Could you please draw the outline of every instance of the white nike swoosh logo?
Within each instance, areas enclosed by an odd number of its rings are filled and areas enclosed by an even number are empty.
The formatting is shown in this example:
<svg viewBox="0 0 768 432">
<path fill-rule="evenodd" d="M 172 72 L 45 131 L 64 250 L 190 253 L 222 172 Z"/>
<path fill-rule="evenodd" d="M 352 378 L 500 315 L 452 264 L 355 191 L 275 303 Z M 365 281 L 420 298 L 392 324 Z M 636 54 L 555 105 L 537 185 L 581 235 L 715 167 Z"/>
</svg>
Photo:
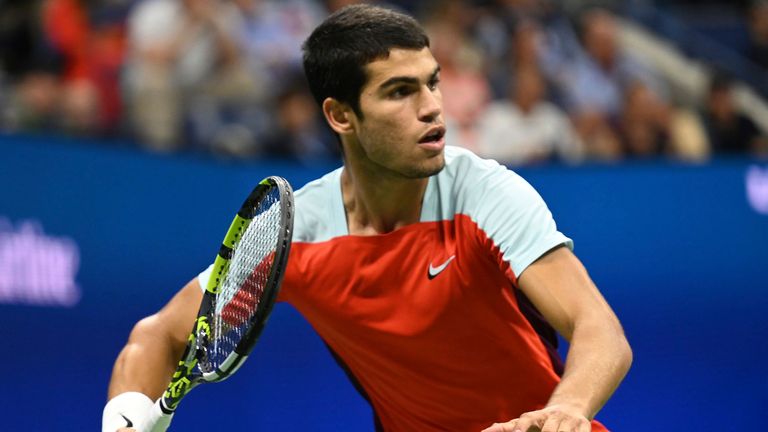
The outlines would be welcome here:
<svg viewBox="0 0 768 432">
<path fill-rule="evenodd" d="M 428 277 L 430 280 L 434 278 L 444 270 L 450 263 L 455 257 L 455 255 L 453 255 L 450 257 L 444 262 L 440 265 L 436 267 L 433 267 L 431 263 L 429 264 L 428 273 Z"/>
</svg>

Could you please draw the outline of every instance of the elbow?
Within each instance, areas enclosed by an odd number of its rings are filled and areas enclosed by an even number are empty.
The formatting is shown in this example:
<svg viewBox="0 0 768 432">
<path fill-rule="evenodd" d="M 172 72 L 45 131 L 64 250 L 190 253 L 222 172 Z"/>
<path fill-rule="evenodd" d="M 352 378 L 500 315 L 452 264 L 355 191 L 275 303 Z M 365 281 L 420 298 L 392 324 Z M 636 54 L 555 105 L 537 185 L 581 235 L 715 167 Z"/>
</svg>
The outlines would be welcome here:
<svg viewBox="0 0 768 432">
<path fill-rule="evenodd" d="M 142 319 L 135 324 L 130 334 L 126 348 L 132 349 L 132 351 L 141 352 L 145 352 L 149 349 L 160 349 L 160 347 L 168 347 L 162 349 L 169 349 L 175 357 L 180 357 L 186 344 L 186 339 L 181 339 L 175 338 L 170 329 L 168 323 L 164 322 L 160 315 L 154 314 Z"/>
<path fill-rule="evenodd" d="M 618 343 L 616 359 L 617 359 L 619 369 L 622 371 L 623 375 L 626 375 L 631 367 L 634 359 L 633 351 L 631 346 L 625 335 L 622 333 Z"/>
<path fill-rule="evenodd" d="M 604 322 L 602 327 L 606 330 L 604 334 L 611 342 L 612 352 L 617 372 L 621 374 L 622 377 L 626 375 L 631 367 L 634 359 L 634 353 L 623 327 L 616 316 L 612 314 L 611 319 L 606 323 Z"/>
<path fill-rule="evenodd" d="M 621 380 L 627 374 L 631 367 L 634 359 L 634 355 L 633 350 L 621 324 L 614 316 L 608 323 L 604 321 L 598 325 L 601 330 L 602 338 L 603 343 L 610 362 L 616 374 Z"/>
<path fill-rule="evenodd" d="M 129 338 L 129 344 L 155 338 L 162 334 L 162 327 L 156 315 L 152 315 L 142 319 L 136 323 L 131 331 Z"/>
</svg>

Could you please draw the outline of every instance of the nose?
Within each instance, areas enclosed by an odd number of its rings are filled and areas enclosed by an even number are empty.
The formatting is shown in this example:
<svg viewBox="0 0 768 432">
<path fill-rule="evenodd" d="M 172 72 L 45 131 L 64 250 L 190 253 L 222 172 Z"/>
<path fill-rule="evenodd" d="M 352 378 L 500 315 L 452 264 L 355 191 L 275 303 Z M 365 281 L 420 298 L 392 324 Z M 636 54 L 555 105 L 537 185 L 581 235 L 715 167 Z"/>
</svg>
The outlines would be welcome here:
<svg viewBox="0 0 768 432">
<path fill-rule="evenodd" d="M 419 100 L 419 107 L 418 114 L 419 120 L 428 123 L 433 122 L 442 112 L 442 98 L 439 88 L 432 89 L 427 86 L 423 86 Z"/>
</svg>

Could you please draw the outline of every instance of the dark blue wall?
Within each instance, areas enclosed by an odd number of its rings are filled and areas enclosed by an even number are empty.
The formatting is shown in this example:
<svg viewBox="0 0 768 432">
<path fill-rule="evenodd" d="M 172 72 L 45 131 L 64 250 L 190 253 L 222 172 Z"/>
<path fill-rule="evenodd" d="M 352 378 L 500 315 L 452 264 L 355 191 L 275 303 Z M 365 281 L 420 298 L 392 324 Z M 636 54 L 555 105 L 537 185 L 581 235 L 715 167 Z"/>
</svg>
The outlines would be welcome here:
<svg viewBox="0 0 768 432">
<path fill-rule="evenodd" d="M 609 166 L 531 168 L 519 171 L 547 200 L 562 230 L 575 240 L 577 253 L 621 319 L 635 351 L 635 363 L 628 378 L 598 417 L 615 431 L 768 430 L 768 374 L 762 364 L 768 356 L 768 215 L 761 215 L 748 204 L 745 182 L 749 168 L 761 165 L 737 159 L 697 167 L 658 163 Z M 283 162 L 225 163 L 192 157 L 151 156 L 128 149 L 27 138 L 0 137 L 0 271 L 9 272 L 8 244 L 34 221 L 38 237 L 77 246 L 79 262 L 75 279 L 81 299 L 71 307 L 34 304 L 35 299 L 15 297 L 1 293 L 0 406 L 5 431 L 97 430 L 113 361 L 135 320 L 158 309 L 172 294 L 211 260 L 234 210 L 256 181 L 269 174 L 283 175 L 298 187 L 334 166 L 303 167 Z M 347 382 L 308 325 L 292 308 L 280 304 L 253 356 L 234 379 L 196 390 L 186 399 L 174 422 L 178 430 L 251 430 L 305 430 L 310 431 L 371 430 L 370 410 Z"/>
</svg>

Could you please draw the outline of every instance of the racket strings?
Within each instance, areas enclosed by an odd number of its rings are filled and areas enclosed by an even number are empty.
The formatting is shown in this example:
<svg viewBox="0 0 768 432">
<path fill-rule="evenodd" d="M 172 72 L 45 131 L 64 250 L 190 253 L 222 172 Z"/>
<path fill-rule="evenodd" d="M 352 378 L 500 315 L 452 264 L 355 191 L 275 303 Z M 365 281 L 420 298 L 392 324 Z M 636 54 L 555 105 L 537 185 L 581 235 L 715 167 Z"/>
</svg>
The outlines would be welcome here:
<svg viewBox="0 0 768 432">
<path fill-rule="evenodd" d="M 238 243 L 234 248 L 234 252 L 229 264 L 229 268 L 215 301 L 205 364 L 200 365 L 204 371 L 212 371 L 228 358 L 249 330 L 267 285 L 274 260 L 281 224 L 281 210 L 279 189 L 273 188 L 258 204 L 256 214 Z"/>
</svg>

